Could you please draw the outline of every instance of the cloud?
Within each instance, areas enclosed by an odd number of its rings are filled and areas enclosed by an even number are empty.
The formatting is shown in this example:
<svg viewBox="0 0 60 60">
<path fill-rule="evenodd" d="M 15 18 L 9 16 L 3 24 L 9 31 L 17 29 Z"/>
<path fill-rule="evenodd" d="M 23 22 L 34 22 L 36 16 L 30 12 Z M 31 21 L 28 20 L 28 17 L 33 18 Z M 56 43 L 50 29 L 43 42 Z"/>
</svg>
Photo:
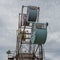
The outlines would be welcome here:
<svg viewBox="0 0 60 60">
<path fill-rule="evenodd" d="M 0 0 L 0 60 L 7 60 L 8 57 L 7 56 L 6 51 L 10 49 L 13 50 L 17 49 L 16 48 L 16 32 L 17 28 L 18 16 L 18 11 L 17 2 L 14 0 L 8 0 L 10 1 L 6 0 Z"/>
<path fill-rule="evenodd" d="M 14 50 L 16 46 L 16 33 L 18 22 L 18 13 L 21 12 L 21 6 L 24 5 L 33 5 L 41 7 L 40 8 L 40 22 L 46 22 L 46 20 L 49 24 L 48 29 L 48 33 L 47 40 L 44 46 L 43 45 L 45 52 L 45 56 L 46 58 L 44 59 L 49 60 L 59 60 L 60 59 L 59 55 L 60 56 L 59 50 L 60 52 L 60 46 L 59 48 L 60 44 L 60 27 L 59 29 L 60 25 L 60 0 L 37 0 L 39 1 L 35 0 L 0 0 L 0 60 L 7 60 L 6 50 L 7 51 L 9 49 Z"/>
<path fill-rule="evenodd" d="M 60 46 L 59 48 L 60 42 L 60 32 L 55 32 L 51 33 L 48 33 L 48 37 L 46 42 L 44 46 L 45 54 L 46 59 L 48 59 L 55 60 L 53 59 L 57 60 L 55 59 L 58 58 L 60 55 Z"/>
</svg>

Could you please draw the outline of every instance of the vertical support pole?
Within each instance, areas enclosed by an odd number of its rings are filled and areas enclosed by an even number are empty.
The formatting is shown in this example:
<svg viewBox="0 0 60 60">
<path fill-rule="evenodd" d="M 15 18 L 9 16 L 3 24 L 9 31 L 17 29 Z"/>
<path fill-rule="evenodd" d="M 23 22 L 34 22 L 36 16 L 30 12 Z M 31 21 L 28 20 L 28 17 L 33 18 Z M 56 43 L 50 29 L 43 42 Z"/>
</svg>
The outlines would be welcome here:
<svg viewBox="0 0 60 60">
<path fill-rule="evenodd" d="M 29 53 L 31 53 L 31 41 L 30 39 L 29 49 Z"/>
<path fill-rule="evenodd" d="M 19 38 L 17 39 L 18 41 L 17 45 L 18 43 L 18 51 L 17 60 L 19 59 L 19 55 L 20 43 Z"/>
<path fill-rule="evenodd" d="M 22 25 L 22 21 L 23 11 L 23 7 L 22 5 L 21 17 L 21 27 Z M 21 49 L 22 44 L 22 40 L 20 38 L 20 44 L 21 42 L 20 49 Z M 22 52 L 21 54 L 21 58 L 20 59 L 22 60 Z"/>
<path fill-rule="evenodd" d="M 39 20 L 39 14 L 40 8 L 38 6 L 37 13 L 37 23 Z"/>
<path fill-rule="evenodd" d="M 41 57 L 42 55 L 41 60 L 43 60 L 43 48 L 41 44 Z"/>
<path fill-rule="evenodd" d="M 22 22 L 23 10 L 24 6 L 22 6 L 21 18 L 21 25 L 22 27 Z"/>
<path fill-rule="evenodd" d="M 19 14 L 19 18 L 18 25 L 18 31 L 21 26 L 20 16 L 20 12 Z"/>
<path fill-rule="evenodd" d="M 21 27 L 23 23 L 22 19 L 23 17 L 23 10 L 24 6 L 22 6 L 21 18 Z M 22 50 L 21 46 L 22 48 L 22 40 L 20 38 L 20 44 L 21 42 L 20 49 Z M 22 51 L 21 53 L 21 58 L 19 59 L 23 60 L 22 55 Z M 25 30 L 25 26 L 24 28 L 23 32 Z M 24 35 L 24 32 L 23 33 Z"/>
<path fill-rule="evenodd" d="M 42 45 L 39 45 L 39 60 L 43 60 L 43 50 Z"/>
</svg>

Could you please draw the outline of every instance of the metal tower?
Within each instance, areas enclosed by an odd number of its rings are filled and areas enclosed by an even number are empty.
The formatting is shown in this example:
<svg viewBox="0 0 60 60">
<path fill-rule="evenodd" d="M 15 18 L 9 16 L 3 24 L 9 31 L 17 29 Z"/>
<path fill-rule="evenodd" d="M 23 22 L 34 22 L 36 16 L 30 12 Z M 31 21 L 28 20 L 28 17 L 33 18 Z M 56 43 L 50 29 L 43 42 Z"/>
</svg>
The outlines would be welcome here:
<svg viewBox="0 0 60 60">
<path fill-rule="evenodd" d="M 22 10 L 20 14 L 19 12 L 19 19 L 18 24 L 17 37 L 16 47 L 16 51 L 15 52 L 11 52 L 10 50 L 6 53 L 8 53 L 8 60 L 43 60 L 43 44 L 45 43 L 46 39 L 47 31 L 47 27 L 48 23 L 44 24 L 46 23 L 39 23 L 39 14 L 40 8 L 35 6 L 22 6 Z"/>
</svg>

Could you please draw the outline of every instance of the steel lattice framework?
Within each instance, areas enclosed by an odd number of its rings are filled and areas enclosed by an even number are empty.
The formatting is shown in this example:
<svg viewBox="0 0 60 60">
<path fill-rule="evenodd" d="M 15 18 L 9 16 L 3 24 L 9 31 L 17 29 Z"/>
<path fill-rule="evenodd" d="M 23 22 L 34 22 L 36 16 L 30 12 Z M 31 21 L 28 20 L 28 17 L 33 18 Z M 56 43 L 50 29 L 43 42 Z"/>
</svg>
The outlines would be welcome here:
<svg viewBox="0 0 60 60">
<path fill-rule="evenodd" d="M 17 41 L 16 41 L 16 50 L 12 52 L 12 51 L 9 50 L 9 51 L 6 52 L 8 53 L 8 60 L 43 60 L 43 45 L 42 44 L 34 44 L 32 43 L 32 35 L 34 31 L 35 25 L 34 23 L 36 19 L 37 24 L 39 22 L 39 10 L 41 9 L 39 7 L 36 7 L 36 6 L 22 6 L 22 10 L 21 13 L 19 13 L 18 30 L 17 30 Z M 24 13 L 24 8 L 26 7 L 27 9 L 29 7 L 34 9 L 32 10 L 32 14 L 31 13 L 30 11 L 27 11 L 28 13 Z M 32 22 L 29 22 L 32 19 L 32 20 L 35 19 L 32 24 Z M 36 14 L 36 15 L 32 15 L 32 14 Z M 29 20 L 28 22 L 26 20 Z M 29 18 L 26 17 L 28 16 Z M 34 10 L 35 8 L 36 10 Z M 36 11 L 34 12 L 34 11 Z M 29 9 L 28 9 L 29 10 Z M 34 11 L 33 10 L 34 10 Z M 30 15 L 29 14 L 30 14 Z M 29 15 L 29 16 L 28 15 Z M 37 16 L 37 17 L 36 16 Z M 36 17 L 36 18 L 35 17 Z M 47 25 L 48 25 L 48 24 Z"/>
</svg>

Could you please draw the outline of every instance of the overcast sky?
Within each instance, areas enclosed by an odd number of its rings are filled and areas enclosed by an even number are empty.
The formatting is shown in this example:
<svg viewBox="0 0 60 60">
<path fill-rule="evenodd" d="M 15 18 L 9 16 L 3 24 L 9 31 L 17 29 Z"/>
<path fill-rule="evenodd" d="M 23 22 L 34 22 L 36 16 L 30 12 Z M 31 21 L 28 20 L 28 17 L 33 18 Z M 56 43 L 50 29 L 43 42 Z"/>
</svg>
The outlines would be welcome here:
<svg viewBox="0 0 60 60">
<path fill-rule="evenodd" d="M 43 22 L 48 22 L 49 24 L 48 29 L 48 33 L 47 40 L 44 46 L 45 54 L 45 60 L 59 60 L 60 58 L 60 0 L 0 0 L 0 60 L 7 60 L 8 57 L 7 56 L 6 51 L 10 49 L 13 50 L 15 50 L 16 44 L 16 32 L 18 25 L 18 15 L 21 10 L 21 6 L 24 5 L 30 5 L 39 6 L 40 8 L 40 18 L 39 16 L 40 20 L 38 21 Z"/>
</svg>

